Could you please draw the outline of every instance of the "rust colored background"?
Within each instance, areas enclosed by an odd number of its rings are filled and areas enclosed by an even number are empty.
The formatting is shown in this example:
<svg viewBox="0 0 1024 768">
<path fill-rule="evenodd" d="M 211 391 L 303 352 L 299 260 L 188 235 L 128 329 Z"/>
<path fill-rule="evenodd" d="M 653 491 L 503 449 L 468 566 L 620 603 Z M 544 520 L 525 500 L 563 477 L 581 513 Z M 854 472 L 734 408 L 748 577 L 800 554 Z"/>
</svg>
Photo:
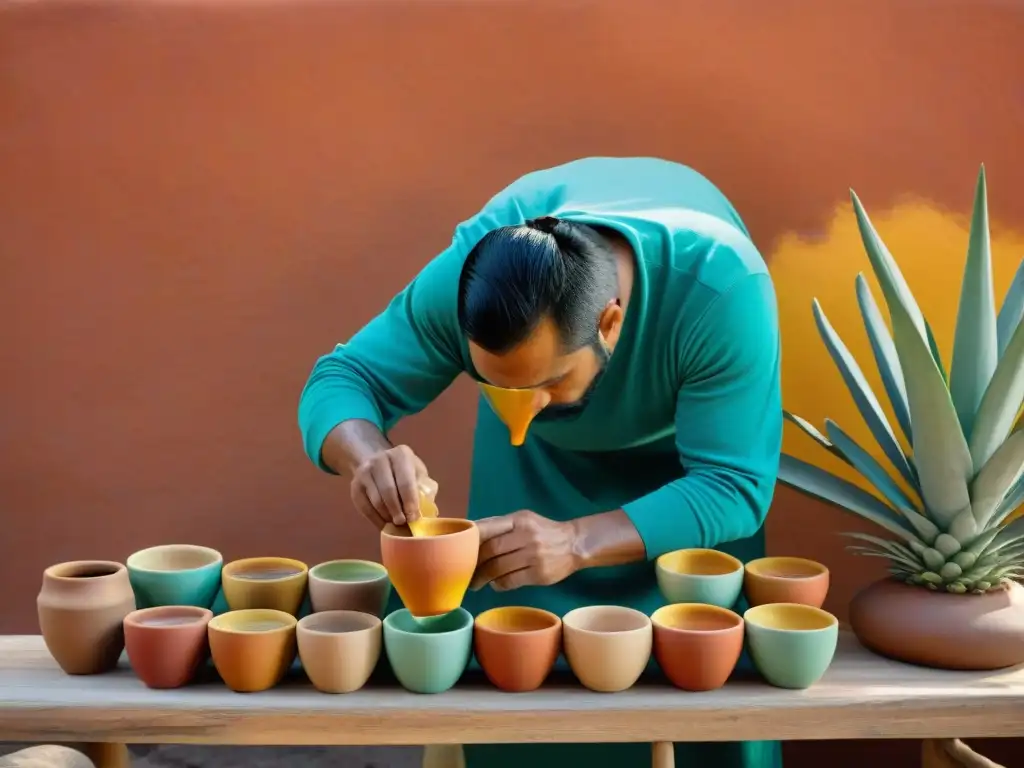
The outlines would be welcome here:
<svg viewBox="0 0 1024 768">
<path fill-rule="evenodd" d="M 1024 229 L 1024 6 L 978 0 L 862 0 L 856 3 L 811 3 L 800 0 L 523 0 L 448 2 L 309 0 L 9 0 L 0 6 L 0 386 L 4 401 L 0 427 L 0 581 L 4 590 L 0 632 L 36 632 L 34 600 L 43 566 L 71 558 L 124 558 L 137 548 L 175 540 L 208 544 L 233 557 L 270 553 L 319 560 L 377 553 L 376 535 L 350 517 L 345 483 L 318 473 L 302 454 L 294 413 L 300 389 L 315 358 L 364 324 L 449 239 L 454 225 L 521 173 L 586 155 L 656 155 L 687 163 L 712 178 L 734 202 L 766 256 L 786 232 L 815 237 L 852 183 L 871 210 L 913 192 L 958 212 L 970 205 L 970 185 L 981 159 L 989 165 L 992 216 Z M 880 572 L 842 552 L 837 514 L 782 489 L 769 520 L 770 549 L 820 558 L 834 567 L 830 609 L 843 616 L 851 593 Z M 414 445 L 441 484 L 443 506 L 454 513 L 465 506 L 474 391 L 461 381 L 425 413 L 400 425 L 396 437 Z M 806 744 L 790 752 L 798 762 L 907 758 L 912 747 L 875 744 L 860 750 Z M 807 377 L 829 365 L 816 350 Z"/>
</svg>

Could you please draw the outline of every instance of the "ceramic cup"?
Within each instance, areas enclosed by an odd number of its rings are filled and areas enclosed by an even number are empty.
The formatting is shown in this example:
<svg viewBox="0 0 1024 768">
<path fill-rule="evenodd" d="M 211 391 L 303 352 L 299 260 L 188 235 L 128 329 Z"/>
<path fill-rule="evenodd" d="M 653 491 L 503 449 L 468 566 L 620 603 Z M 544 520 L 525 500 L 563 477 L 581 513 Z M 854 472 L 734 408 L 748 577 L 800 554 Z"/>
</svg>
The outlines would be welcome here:
<svg viewBox="0 0 1024 768">
<path fill-rule="evenodd" d="M 344 610 L 361 612 L 383 617 L 391 590 L 391 585 L 386 569 L 380 564 L 363 560 L 334 560 L 317 565 L 309 571 L 309 593 L 313 612 Z"/>
<path fill-rule="evenodd" d="M 308 571 L 306 564 L 294 559 L 275 557 L 258 557 L 232 561 L 224 566 L 222 574 L 223 591 L 227 604 L 232 611 L 251 609 L 265 609 L 282 611 L 295 616 L 300 610 L 307 589 Z"/>
<path fill-rule="evenodd" d="M 237 692 L 256 692 L 270 689 L 280 681 L 296 658 L 296 619 L 291 613 L 268 609 L 247 609 L 232 611 L 215 617 L 208 623 L 208 637 L 214 666 L 227 686 Z"/>
<path fill-rule="evenodd" d="M 382 622 L 377 616 L 369 613 L 347 610 L 335 610 L 310 614 L 299 621 L 296 630 L 299 656 L 303 667 L 314 687 L 325 693 L 349 693 L 362 688 L 375 668 L 380 656 L 382 644 Z"/>
<path fill-rule="evenodd" d="M 615 692 L 627 689 L 635 683 L 649 662 L 652 648 L 652 622 L 646 615 L 634 609 L 618 606 L 588 606 L 572 610 L 562 618 L 564 652 L 570 667 L 582 685 L 596 692 Z"/>
<path fill-rule="evenodd" d="M 744 615 L 748 643 L 754 664 L 765 679 L 771 684 L 781 688 L 800 689 L 808 688 L 820 679 L 831 663 L 836 650 L 838 638 L 838 621 L 833 615 L 816 607 L 790 603 L 773 603 L 749 608 Z"/>
<path fill-rule="evenodd" d="M 684 549 L 661 555 L 656 561 L 656 577 L 661 593 L 669 603 L 702 603 L 732 609 L 742 592 L 744 571 L 742 562 L 730 555 L 713 549 Z"/>
<path fill-rule="evenodd" d="M 476 568 L 479 549 L 479 531 L 473 522 L 463 519 L 443 518 L 423 518 L 417 535 L 389 524 L 381 532 L 382 561 L 403 604 L 415 617 L 427 617 L 447 614 L 459 608 Z"/>
<path fill-rule="evenodd" d="M 533 607 L 497 607 L 477 615 L 474 624 L 474 648 L 476 657 L 488 679 L 499 689 L 512 692 L 532 691 L 540 687 L 553 667 L 561 650 L 562 638 L 562 621 L 555 614 Z"/>
<path fill-rule="evenodd" d="M 220 586 L 223 559 L 218 551 L 206 547 L 183 544 L 170 544 L 143 549 L 131 555 L 126 562 L 130 581 L 135 595 L 138 608 L 171 605 L 194 606 L 202 608 L 211 608 Z"/>
<path fill-rule="evenodd" d="M 448 614 L 428 622 L 419 622 L 406 608 L 393 612 L 383 620 L 383 635 L 386 654 L 391 667 L 402 686 L 413 692 L 429 694 L 446 691 L 456 684 L 467 666 L 471 655 L 473 636 L 473 618 L 469 612 L 460 607 Z"/>
<path fill-rule="evenodd" d="M 742 618 L 731 610 L 712 605 L 688 603 L 664 606 L 652 615 L 653 633 L 653 649 L 656 660 L 670 682 L 681 689 L 693 691 L 708 691 L 723 687 L 735 668 L 743 650 L 744 624 Z"/>
<path fill-rule="evenodd" d="M 128 660 L 137 677 L 149 688 L 164 689 L 181 687 L 191 681 L 200 665 L 208 656 L 207 626 L 213 615 L 209 609 L 190 606 L 161 606 L 137 610 L 124 617 L 124 629 Z"/>
<path fill-rule="evenodd" d="M 829 589 L 829 570 L 823 565 L 811 560 L 795 557 L 765 557 L 746 563 L 744 579 L 744 590 L 750 605 L 755 606 L 773 603 L 798 603 L 820 608 L 823 604 Z"/>
</svg>

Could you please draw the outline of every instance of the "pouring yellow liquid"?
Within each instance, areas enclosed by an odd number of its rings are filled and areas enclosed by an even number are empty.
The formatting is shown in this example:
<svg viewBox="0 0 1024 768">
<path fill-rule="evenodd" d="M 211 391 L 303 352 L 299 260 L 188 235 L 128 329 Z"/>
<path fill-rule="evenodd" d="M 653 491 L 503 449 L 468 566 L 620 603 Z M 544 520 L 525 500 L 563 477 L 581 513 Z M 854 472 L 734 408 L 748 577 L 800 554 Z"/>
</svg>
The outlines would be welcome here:
<svg viewBox="0 0 1024 768">
<path fill-rule="evenodd" d="M 408 524 L 410 531 L 414 537 L 424 535 L 423 527 L 420 523 L 423 518 L 437 518 L 439 515 L 439 510 L 434 500 L 437 492 L 437 484 L 432 481 L 428 481 L 421 484 L 419 488 L 419 503 L 421 515 L 422 516 L 420 520 L 413 521 Z"/>
</svg>

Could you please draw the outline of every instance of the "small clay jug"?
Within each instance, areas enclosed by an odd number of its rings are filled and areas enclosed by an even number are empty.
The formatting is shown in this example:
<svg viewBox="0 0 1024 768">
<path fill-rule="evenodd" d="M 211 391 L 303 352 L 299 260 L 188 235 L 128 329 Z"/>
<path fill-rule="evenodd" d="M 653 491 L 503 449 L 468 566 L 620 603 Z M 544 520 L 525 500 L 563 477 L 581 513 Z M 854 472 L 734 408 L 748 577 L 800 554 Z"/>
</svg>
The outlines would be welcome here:
<svg viewBox="0 0 1024 768">
<path fill-rule="evenodd" d="M 126 567 L 122 563 L 107 561 L 74 561 L 51 566 L 44 571 L 42 585 L 37 601 L 40 630 L 49 651 L 65 673 L 73 675 L 97 674 L 114 669 L 124 648 L 123 620 L 136 606 Z"/>
</svg>

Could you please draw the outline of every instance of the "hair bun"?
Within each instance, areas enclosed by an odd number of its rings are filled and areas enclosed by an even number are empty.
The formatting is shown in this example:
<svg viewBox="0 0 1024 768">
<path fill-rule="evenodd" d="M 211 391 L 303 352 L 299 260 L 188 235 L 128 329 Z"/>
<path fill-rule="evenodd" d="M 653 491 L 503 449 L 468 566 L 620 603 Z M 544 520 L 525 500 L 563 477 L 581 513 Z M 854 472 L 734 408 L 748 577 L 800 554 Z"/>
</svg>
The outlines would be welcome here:
<svg viewBox="0 0 1024 768">
<path fill-rule="evenodd" d="M 562 223 L 560 219 L 550 216 L 544 216 L 527 221 L 526 226 L 532 229 L 545 233 L 553 235 L 558 225 Z"/>
</svg>

